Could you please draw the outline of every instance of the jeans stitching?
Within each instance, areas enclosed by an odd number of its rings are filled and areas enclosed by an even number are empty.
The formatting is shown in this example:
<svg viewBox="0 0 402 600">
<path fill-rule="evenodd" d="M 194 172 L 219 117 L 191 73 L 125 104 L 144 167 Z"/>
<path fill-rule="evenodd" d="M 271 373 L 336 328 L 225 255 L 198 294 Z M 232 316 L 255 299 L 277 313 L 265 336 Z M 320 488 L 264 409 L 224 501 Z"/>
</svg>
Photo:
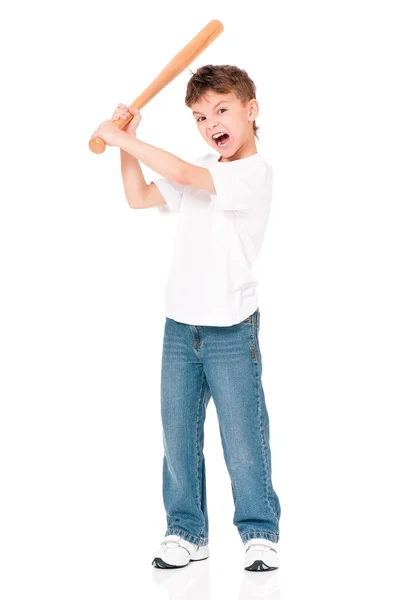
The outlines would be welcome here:
<svg viewBox="0 0 402 600">
<path fill-rule="evenodd" d="M 198 438 L 198 434 L 199 412 L 199 407 L 202 389 L 203 382 L 201 382 L 201 390 L 199 391 L 198 398 L 197 409 L 196 430 L 195 434 L 196 452 L 196 467 L 197 489 L 197 504 L 200 509 L 200 492 L 199 469 L 199 459 Z"/>
<path fill-rule="evenodd" d="M 256 530 L 253 530 L 245 532 L 241 535 L 242 540 L 245 541 L 254 537 L 263 537 L 255 534 L 261 534 L 273 537 L 276 539 L 270 541 L 278 542 L 279 538 L 279 532 L 275 533 L 271 532 Z"/>
<path fill-rule="evenodd" d="M 264 438 L 263 434 L 262 413 L 262 399 L 260 395 L 260 386 L 258 382 L 258 415 L 259 425 L 260 437 L 262 448 L 263 458 L 265 470 L 265 475 L 264 479 L 265 481 L 266 497 L 266 501 L 271 512 L 274 516 L 277 522 L 279 521 L 278 515 L 272 505 L 269 499 L 268 486 L 269 472 L 268 468 L 267 453 L 267 449 Z"/>
<path fill-rule="evenodd" d="M 256 367 L 256 376 L 258 413 L 259 432 L 264 465 L 264 476 L 266 495 L 266 500 L 268 507 L 275 518 L 278 523 L 279 521 L 279 516 L 269 500 L 269 495 L 268 484 L 269 474 L 267 454 L 267 448 L 265 442 L 263 433 L 262 412 L 262 398 L 260 393 L 261 389 L 261 372 L 260 368 L 261 358 L 261 354 L 258 343 L 257 324 L 258 317 L 256 313 L 256 319 L 253 319 L 252 328 L 252 333 L 254 346 L 258 348 L 258 352 L 257 359 L 254 363 Z"/>
<path fill-rule="evenodd" d="M 204 401 L 204 397 L 203 393 L 204 385 L 205 373 L 203 372 L 200 391 L 198 395 L 197 413 L 196 426 L 196 456 L 197 490 L 197 504 L 201 514 L 203 514 L 201 504 L 202 504 L 201 489 L 201 483 L 200 471 L 201 461 L 199 460 L 201 457 L 200 447 L 199 440 L 199 432 L 200 410 L 200 405 L 202 406 Z M 204 528 L 201 530 L 204 531 Z"/>
<path fill-rule="evenodd" d="M 204 371 L 203 373 L 203 381 L 207 384 L 203 388 L 202 402 L 203 414 L 203 419 L 205 423 L 207 406 L 211 395 L 208 382 Z M 205 506 L 205 515 L 203 512 L 204 520 L 204 526 L 201 532 L 208 537 L 208 529 L 209 525 L 208 520 L 206 488 L 206 476 L 205 455 L 204 458 L 204 468 Z M 201 499 L 201 508 L 202 510 L 203 491 L 201 488 L 200 501 Z M 203 481 L 202 476 L 202 468 L 201 471 L 201 482 Z"/>
</svg>

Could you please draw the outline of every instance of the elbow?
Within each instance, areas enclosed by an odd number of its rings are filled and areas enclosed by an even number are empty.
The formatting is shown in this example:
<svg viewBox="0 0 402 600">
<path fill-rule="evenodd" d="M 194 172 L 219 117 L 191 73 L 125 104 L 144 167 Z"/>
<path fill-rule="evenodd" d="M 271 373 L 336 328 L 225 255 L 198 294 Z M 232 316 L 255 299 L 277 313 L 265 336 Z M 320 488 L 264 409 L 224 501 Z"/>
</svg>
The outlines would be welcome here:
<svg viewBox="0 0 402 600">
<path fill-rule="evenodd" d="M 131 198 L 126 197 L 128 204 L 129 208 L 134 209 L 142 209 L 145 207 L 145 203 L 138 200 L 138 198 L 134 199 L 129 199 Z"/>
<path fill-rule="evenodd" d="M 133 209 L 141 209 L 145 207 L 146 203 L 145 197 L 144 195 L 140 193 L 136 193 L 135 190 L 131 190 L 125 189 L 125 196 L 129 207 Z"/>
</svg>

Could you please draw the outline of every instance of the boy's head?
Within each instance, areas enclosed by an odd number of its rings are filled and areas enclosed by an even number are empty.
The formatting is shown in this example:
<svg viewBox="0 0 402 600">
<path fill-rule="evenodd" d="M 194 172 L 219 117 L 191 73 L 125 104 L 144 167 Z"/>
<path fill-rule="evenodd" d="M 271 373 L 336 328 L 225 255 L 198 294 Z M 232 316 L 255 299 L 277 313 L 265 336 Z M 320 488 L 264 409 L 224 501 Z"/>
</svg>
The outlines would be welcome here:
<svg viewBox="0 0 402 600">
<path fill-rule="evenodd" d="M 185 103 L 192 111 L 200 133 L 210 146 L 220 151 L 225 158 L 231 156 L 240 149 L 246 151 L 256 147 L 254 137 L 258 138 L 257 132 L 258 128 L 255 122 L 259 108 L 256 98 L 256 86 L 245 71 L 231 65 L 206 65 L 199 68 L 192 76 L 187 85 Z M 212 136 L 221 132 L 225 133 L 220 142 L 215 141 Z M 218 102 L 222 103 L 217 106 Z"/>
</svg>

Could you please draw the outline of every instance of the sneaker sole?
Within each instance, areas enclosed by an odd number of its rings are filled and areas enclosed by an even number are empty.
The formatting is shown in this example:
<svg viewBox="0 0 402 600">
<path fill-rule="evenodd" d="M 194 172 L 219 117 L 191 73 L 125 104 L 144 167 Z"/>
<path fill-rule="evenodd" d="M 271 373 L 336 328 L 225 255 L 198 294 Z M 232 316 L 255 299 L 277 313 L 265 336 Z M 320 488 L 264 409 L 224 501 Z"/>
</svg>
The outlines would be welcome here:
<svg viewBox="0 0 402 600">
<path fill-rule="evenodd" d="M 159 568 L 180 568 L 188 566 L 189 563 L 188 563 L 184 565 L 171 565 L 162 560 L 161 558 L 157 557 L 152 561 L 152 565 Z M 203 560 L 205 560 L 210 557 L 206 557 L 202 559 L 195 559 L 197 560 L 190 559 L 189 562 L 199 562 Z"/>
<path fill-rule="evenodd" d="M 254 571 L 270 571 L 278 569 L 278 567 L 267 566 L 262 560 L 255 560 L 253 564 L 247 567 L 245 567 L 245 570 Z"/>
</svg>

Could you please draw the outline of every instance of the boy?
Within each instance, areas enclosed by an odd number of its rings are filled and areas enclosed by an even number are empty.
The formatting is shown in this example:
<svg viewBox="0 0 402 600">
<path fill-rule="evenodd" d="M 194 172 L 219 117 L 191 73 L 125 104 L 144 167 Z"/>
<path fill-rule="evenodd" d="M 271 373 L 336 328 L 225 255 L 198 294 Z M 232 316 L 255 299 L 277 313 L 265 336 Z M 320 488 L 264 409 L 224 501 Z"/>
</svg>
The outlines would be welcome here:
<svg viewBox="0 0 402 600">
<path fill-rule="evenodd" d="M 108 145 L 118 145 L 121 150 L 121 166 L 125 192 L 130 208 L 156 208 L 164 217 L 179 214 L 172 268 L 165 289 L 165 315 L 161 380 L 161 410 L 163 430 L 163 499 L 167 517 L 167 529 L 159 550 L 153 554 L 152 565 L 163 568 L 177 568 L 208 557 L 208 519 L 206 497 L 206 472 L 203 450 L 206 409 L 211 395 L 215 402 L 225 460 L 230 477 L 235 508 L 234 521 L 245 547 L 244 568 L 248 570 L 269 570 L 278 568 L 277 547 L 279 536 L 280 502 L 272 485 L 268 414 L 261 380 L 262 362 L 258 336 L 260 323 L 257 290 L 258 283 L 251 273 L 251 268 L 261 248 L 270 210 L 272 190 L 272 169 L 256 149 L 258 104 L 255 85 L 245 71 L 230 65 L 207 65 L 198 69 L 188 82 L 185 103 L 191 109 L 198 129 L 208 145 L 220 154 L 208 153 L 191 164 L 167 152 L 136 139 L 135 132 L 141 118 L 138 111 L 125 130 L 118 129 L 112 121 L 129 115 L 128 109 L 120 103 L 111 121 L 104 121 L 93 135 L 102 137 Z M 149 184 L 145 182 L 138 160 L 162 176 Z"/>
</svg>

